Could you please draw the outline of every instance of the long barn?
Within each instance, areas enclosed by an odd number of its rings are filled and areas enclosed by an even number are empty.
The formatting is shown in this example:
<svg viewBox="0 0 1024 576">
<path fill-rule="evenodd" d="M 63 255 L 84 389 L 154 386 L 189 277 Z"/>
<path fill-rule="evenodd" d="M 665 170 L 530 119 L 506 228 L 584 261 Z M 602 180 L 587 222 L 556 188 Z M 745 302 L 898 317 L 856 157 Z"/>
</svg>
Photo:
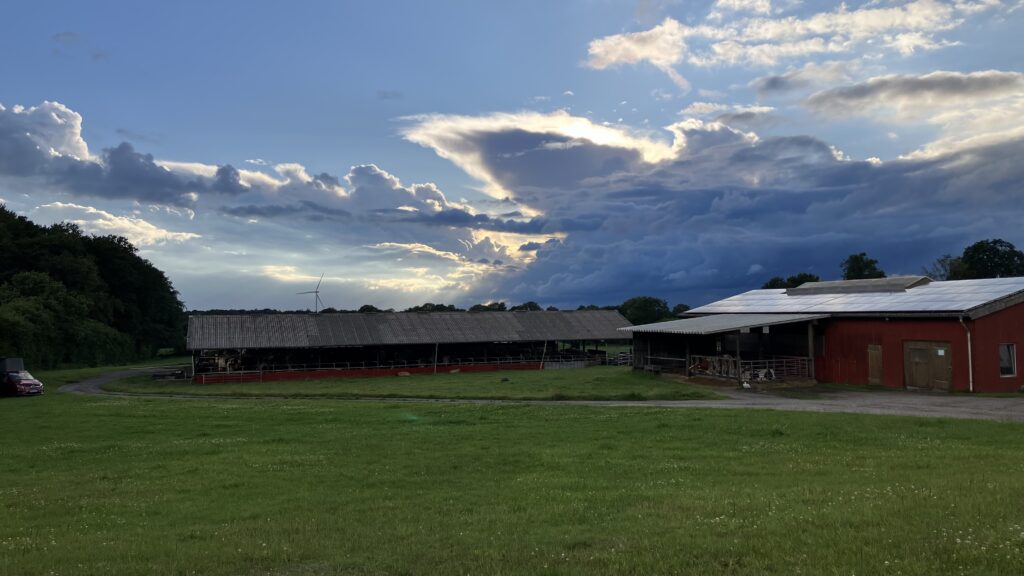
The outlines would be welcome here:
<svg viewBox="0 0 1024 576">
<path fill-rule="evenodd" d="M 608 342 L 629 342 L 631 335 L 618 330 L 631 324 L 616 311 L 452 312 L 220 315 L 194 315 L 189 318 L 187 346 L 193 357 L 195 379 L 199 382 L 240 381 L 313 377 L 378 375 L 462 370 L 533 369 L 570 363 L 581 364 L 605 360 Z"/>
<path fill-rule="evenodd" d="M 741 381 L 788 378 L 903 388 L 990 392 L 1016 392 L 1024 385 L 1017 361 L 1018 347 L 1024 344 L 1024 277 L 935 282 L 918 275 L 880 279 L 805 283 L 797 288 L 753 290 L 691 310 L 688 318 L 622 329 L 634 335 L 635 366 L 730 378 Z"/>
</svg>

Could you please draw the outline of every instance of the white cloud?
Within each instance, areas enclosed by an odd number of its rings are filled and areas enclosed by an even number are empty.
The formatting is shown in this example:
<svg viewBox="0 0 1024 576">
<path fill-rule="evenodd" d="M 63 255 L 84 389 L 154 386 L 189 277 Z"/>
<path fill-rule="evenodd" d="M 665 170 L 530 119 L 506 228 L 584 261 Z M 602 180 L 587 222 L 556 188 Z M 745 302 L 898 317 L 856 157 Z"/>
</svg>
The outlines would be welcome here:
<svg viewBox="0 0 1024 576">
<path fill-rule="evenodd" d="M 638 64 L 642 62 L 648 62 L 669 76 L 672 81 L 683 91 L 689 91 L 690 83 L 673 68 L 681 62 L 686 50 L 684 28 L 679 22 L 671 18 L 666 18 L 662 23 L 647 31 L 612 35 L 597 39 L 591 42 L 588 49 L 589 56 L 586 63 L 589 67 L 600 70 L 625 64 Z"/>
<path fill-rule="evenodd" d="M 37 149 L 52 156 L 65 156 L 83 161 L 94 160 L 82 135 L 82 116 L 59 102 L 44 101 L 41 105 L 26 108 L 17 104 L 8 109 L 0 103 L 0 132 L 21 134 L 35 145 Z"/>
<path fill-rule="evenodd" d="M 201 238 L 199 234 L 188 232 L 174 232 L 160 228 L 140 218 L 124 216 L 118 216 L 96 208 L 70 203 L 54 202 L 38 207 L 45 212 L 50 212 L 50 216 L 56 216 L 63 220 L 74 223 L 87 232 L 102 235 L 116 235 L 123 236 L 137 246 L 145 247 L 172 242 L 181 242 Z"/>
<path fill-rule="evenodd" d="M 932 50 L 956 44 L 938 36 L 962 25 L 967 18 L 995 5 L 986 2 L 984 7 L 933 0 L 914 0 L 900 5 L 880 7 L 871 3 L 851 10 L 844 3 L 834 10 L 815 13 L 805 17 L 791 16 L 779 17 L 770 15 L 771 8 L 767 0 L 723 0 L 714 5 L 707 23 L 691 26 L 669 18 L 651 30 L 603 37 L 591 42 L 587 64 L 597 69 L 649 61 L 679 83 L 681 76 L 677 69 L 684 61 L 695 66 L 748 65 L 766 67 L 788 60 L 803 59 L 822 54 L 848 53 L 866 45 L 883 47 L 904 56 L 923 50 Z M 720 22 L 727 12 L 737 18 Z"/>
<path fill-rule="evenodd" d="M 714 20 L 719 20 L 723 18 L 726 13 L 739 12 L 744 12 L 767 15 L 771 12 L 771 4 L 770 0 L 716 0 L 712 6 L 707 19 Z"/>
</svg>

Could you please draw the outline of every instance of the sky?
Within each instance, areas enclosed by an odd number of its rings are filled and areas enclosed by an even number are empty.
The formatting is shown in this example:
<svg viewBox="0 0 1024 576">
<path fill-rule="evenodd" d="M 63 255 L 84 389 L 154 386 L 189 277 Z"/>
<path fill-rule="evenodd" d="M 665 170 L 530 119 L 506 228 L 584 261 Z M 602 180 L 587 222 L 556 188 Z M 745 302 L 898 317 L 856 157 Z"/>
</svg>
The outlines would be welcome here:
<svg viewBox="0 0 1024 576">
<path fill-rule="evenodd" d="M 938 257 L 982 239 L 1001 238 L 1024 247 L 1024 39 L 1024 0 L 815 2 L 796 0 L 641 1 L 551 0 L 512 2 L 22 2 L 5 7 L 0 33 L 0 202 L 40 224 L 72 221 L 88 233 L 123 235 L 169 277 L 189 308 L 312 308 L 309 291 L 323 274 L 320 296 L 327 306 L 351 310 L 364 304 L 400 309 L 421 303 L 538 302 L 543 305 L 616 304 L 632 296 L 649 295 L 694 306 L 760 286 L 771 276 L 810 272 L 834 280 L 846 255 L 866 251 L 889 274 L 917 274 Z"/>
</svg>

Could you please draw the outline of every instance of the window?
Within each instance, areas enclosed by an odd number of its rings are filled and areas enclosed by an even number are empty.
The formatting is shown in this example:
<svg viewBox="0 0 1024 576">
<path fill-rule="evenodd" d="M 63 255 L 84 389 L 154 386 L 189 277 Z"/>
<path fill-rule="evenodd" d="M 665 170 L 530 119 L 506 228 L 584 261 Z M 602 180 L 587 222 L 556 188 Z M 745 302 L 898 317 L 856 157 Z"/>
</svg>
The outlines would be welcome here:
<svg viewBox="0 0 1024 576">
<path fill-rule="evenodd" d="M 1004 377 L 1016 376 L 1016 355 L 1015 344 L 999 344 L 999 355 L 1000 375 Z"/>
</svg>

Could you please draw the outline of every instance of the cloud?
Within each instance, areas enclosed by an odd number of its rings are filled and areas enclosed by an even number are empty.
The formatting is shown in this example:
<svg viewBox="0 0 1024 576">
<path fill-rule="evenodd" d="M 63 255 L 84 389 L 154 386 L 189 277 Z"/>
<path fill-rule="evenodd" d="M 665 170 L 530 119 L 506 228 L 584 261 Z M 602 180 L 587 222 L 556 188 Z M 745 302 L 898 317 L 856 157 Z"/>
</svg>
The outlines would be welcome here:
<svg viewBox="0 0 1024 576">
<path fill-rule="evenodd" d="M 743 12 L 766 15 L 771 12 L 771 4 L 770 0 L 715 0 L 708 17 L 709 20 L 721 20 L 726 13 Z"/>
<path fill-rule="evenodd" d="M 792 69 L 782 74 L 761 77 L 750 82 L 749 86 L 755 89 L 762 96 L 778 94 L 808 89 L 818 85 L 832 85 L 838 82 L 849 81 L 851 73 L 860 67 L 856 61 L 851 62 L 835 61 L 820 62 L 809 62 L 798 68 Z"/>
<path fill-rule="evenodd" d="M 1024 73 L 988 70 L 969 73 L 938 71 L 922 75 L 891 75 L 871 78 L 862 82 L 833 88 L 812 94 L 804 103 L 815 112 L 832 115 L 857 115 L 883 107 L 888 107 L 913 113 L 938 108 L 947 108 L 982 99 L 1011 94 L 1024 94 Z"/>
<path fill-rule="evenodd" d="M 530 123 L 490 122 L 490 115 L 477 118 L 472 131 L 452 130 L 435 139 L 440 156 L 472 158 L 471 169 L 549 222 L 580 217 L 583 212 L 593 215 L 592 226 L 573 229 L 554 242 L 521 242 L 515 250 L 537 255 L 515 271 L 482 276 L 468 293 L 473 298 L 537 299 L 560 305 L 590 301 L 615 302 L 635 294 L 637 286 L 657 287 L 663 296 L 703 301 L 759 284 L 770 276 L 810 270 L 829 278 L 838 275 L 838 262 L 849 253 L 865 250 L 883 258 L 883 264 L 893 271 L 916 272 L 940 246 L 954 250 L 994 229 L 1011 230 L 1020 216 L 1024 192 L 1014 183 L 1024 176 L 1024 169 L 1011 160 L 1024 146 L 1024 138 L 920 158 L 882 162 L 876 159 L 855 162 L 830 144 L 809 136 L 763 138 L 717 121 L 691 118 L 666 126 L 672 141 L 658 141 L 670 155 L 649 163 L 631 155 L 635 149 L 624 140 L 597 147 L 585 141 L 572 149 L 588 157 L 628 159 L 611 172 L 593 160 L 564 163 L 564 147 L 551 145 L 549 127 L 538 127 L 541 137 L 524 129 Z M 737 111 L 737 106 L 705 102 L 690 106 L 688 111 L 710 119 Z M 567 179 L 547 175 L 554 164 L 574 176 Z M 514 160 L 515 170 L 503 164 Z M 467 125 L 462 117 L 454 125 Z"/>
<path fill-rule="evenodd" d="M 597 124 L 589 119 L 571 115 L 564 110 L 545 114 L 533 112 L 501 113 L 482 116 L 428 115 L 406 118 L 411 123 L 402 131 L 405 139 L 431 149 L 485 184 L 484 191 L 497 199 L 511 196 L 507 185 L 528 187 L 571 184 L 595 172 L 609 174 L 637 163 L 653 164 L 676 156 L 674 144 L 636 133 L 627 129 Z M 538 159 L 545 163 L 544 169 L 532 164 Z"/>
<path fill-rule="evenodd" d="M 174 232 L 160 228 L 140 218 L 135 217 L 117 216 L 108 212 L 92 207 L 69 203 L 54 202 L 40 206 L 38 210 L 52 212 L 51 216 L 76 224 L 86 232 L 102 235 L 116 235 L 125 237 L 135 245 L 141 247 L 147 247 L 167 243 L 178 243 L 201 238 L 200 234 L 189 232 Z"/>
<path fill-rule="evenodd" d="M 70 46 L 76 44 L 81 41 L 81 37 L 77 32 L 71 31 L 62 31 L 51 36 L 51 40 L 56 43 L 63 46 Z"/>
<path fill-rule="evenodd" d="M 771 67 L 785 61 L 804 60 L 825 54 L 847 54 L 868 46 L 887 49 L 892 53 L 907 56 L 919 51 L 939 49 L 957 44 L 940 36 L 959 27 L 969 18 L 983 11 L 961 2 L 955 3 L 932 0 L 916 0 L 893 6 L 881 6 L 872 2 L 851 10 L 844 3 L 834 10 L 817 12 L 802 17 L 773 15 L 767 0 L 723 0 L 715 3 L 706 22 L 698 25 L 685 25 L 671 18 L 646 31 L 607 36 L 590 42 L 587 65 L 596 69 L 648 62 L 667 74 L 684 89 L 689 86 L 677 70 L 684 63 L 697 67 L 744 66 Z M 986 3 L 985 9 L 995 6 Z"/>
<path fill-rule="evenodd" d="M 612 35 L 594 40 L 589 44 L 586 65 L 592 68 L 601 70 L 626 64 L 634 65 L 644 62 L 648 62 L 666 74 L 684 92 L 689 91 L 690 83 L 673 68 L 682 62 L 686 49 L 683 26 L 677 21 L 667 17 L 662 23 L 646 31 Z"/>
<path fill-rule="evenodd" d="M 404 94 L 402 92 L 394 90 L 385 90 L 381 89 L 376 91 L 376 98 L 379 100 L 399 100 L 404 98 Z"/>
<path fill-rule="evenodd" d="M 1017 139 L 1024 134 L 1024 74 L 1017 72 L 987 70 L 967 73 L 940 71 L 919 75 L 891 75 L 874 77 L 857 83 L 835 87 L 815 93 L 805 100 L 805 105 L 821 117 L 867 117 L 880 123 L 923 124 L 939 127 L 939 136 L 904 156 L 908 158 L 926 158 Z"/>
</svg>

